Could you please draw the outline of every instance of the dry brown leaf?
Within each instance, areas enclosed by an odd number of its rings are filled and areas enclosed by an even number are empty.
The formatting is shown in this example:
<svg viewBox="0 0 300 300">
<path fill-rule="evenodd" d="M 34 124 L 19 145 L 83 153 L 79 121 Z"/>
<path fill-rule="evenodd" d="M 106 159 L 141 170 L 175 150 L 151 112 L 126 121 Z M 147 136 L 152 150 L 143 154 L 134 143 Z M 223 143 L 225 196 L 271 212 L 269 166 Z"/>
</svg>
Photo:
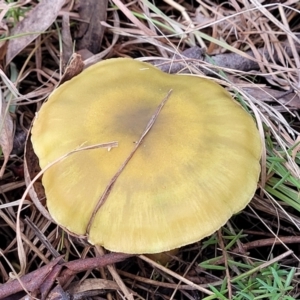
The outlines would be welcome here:
<svg viewBox="0 0 300 300">
<path fill-rule="evenodd" d="M 38 159 L 33 150 L 31 141 L 30 136 L 31 138 L 30 132 L 26 139 L 25 147 L 24 160 L 24 177 L 26 186 L 29 186 L 31 182 L 34 178 L 40 171 Z M 31 199 L 41 214 L 46 218 L 51 221 L 53 221 L 49 213 L 44 206 L 45 194 L 42 184 L 40 179 L 38 179 L 29 190 L 29 195 Z"/>
<path fill-rule="evenodd" d="M 64 73 L 58 85 L 60 85 L 65 82 L 71 79 L 81 73 L 84 68 L 84 64 L 82 60 L 81 55 L 76 53 L 73 53 L 67 67 L 66 68 Z"/>
<path fill-rule="evenodd" d="M 42 0 L 36 7 L 32 9 L 24 19 L 18 23 L 12 31 L 11 34 L 12 37 L 18 35 L 25 35 L 15 38 L 11 39 L 8 44 L 7 54 L 6 59 L 6 64 L 9 64 L 14 57 L 18 54 L 31 42 L 35 39 L 53 23 L 57 17 L 60 10 L 65 2 L 65 0 Z"/>
<path fill-rule="evenodd" d="M 294 91 L 293 90 L 289 91 L 283 91 L 277 90 L 267 87 L 262 87 L 255 86 L 251 87 L 243 88 L 244 92 L 245 91 L 250 95 L 260 101 L 271 102 L 277 102 L 282 105 L 288 107 L 289 109 L 296 110 L 300 109 L 300 98 L 298 94 Z"/>
<path fill-rule="evenodd" d="M 13 148 L 13 139 L 14 129 L 13 120 L 9 113 L 7 107 L 8 109 L 7 105 L 2 97 L 2 94 L 0 89 L 0 145 L 4 157 L 4 161 L 2 166 L 0 170 L 0 178 L 3 176 L 7 162 L 8 162 L 9 156 Z"/>
<path fill-rule="evenodd" d="M 80 282 L 75 282 L 73 283 L 68 291 L 71 295 L 87 292 L 85 291 L 100 290 L 109 290 L 107 289 L 114 290 L 118 290 L 120 289 L 118 285 L 114 282 L 110 280 L 101 279 L 97 279 L 95 278 L 93 279 L 85 279 L 84 281 Z"/>
<path fill-rule="evenodd" d="M 96 54 L 100 52 L 104 31 L 104 27 L 101 23 L 102 21 L 106 21 L 108 0 L 97 1 L 91 0 L 78 0 L 76 3 L 78 7 L 79 16 L 84 21 L 79 23 L 78 28 L 76 35 L 77 42 L 76 47 L 79 50 L 83 49 L 87 49 L 94 54 Z"/>
</svg>

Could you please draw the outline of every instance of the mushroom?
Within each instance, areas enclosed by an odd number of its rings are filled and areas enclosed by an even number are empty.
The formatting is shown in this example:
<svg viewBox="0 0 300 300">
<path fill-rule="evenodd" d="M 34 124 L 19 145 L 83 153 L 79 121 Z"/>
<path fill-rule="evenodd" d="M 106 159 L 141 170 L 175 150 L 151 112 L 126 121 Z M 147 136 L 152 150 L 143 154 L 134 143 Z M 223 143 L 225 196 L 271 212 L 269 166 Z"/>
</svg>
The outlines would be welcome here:
<svg viewBox="0 0 300 300">
<path fill-rule="evenodd" d="M 47 169 L 42 179 L 47 199 L 47 207 L 55 222 L 69 232 L 81 237 L 86 237 L 91 244 L 101 245 L 108 250 L 133 254 L 159 253 L 198 241 L 219 229 L 234 214 L 244 209 L 255 193 L 260 172 L 261 141 L 254 120 L 240 105 L 235 102 L 224 88 L 210 80 L 188 75 L 173 75 L 164 73 L 150 64 L 127 58 L 107 59 L 90 67 L 55 90 L 37 114 L 32 130 L 32 143 L 42 169 L 67 153 L 84 146 L 117 141 L 118 147 L 110 149 L 98 148 L 75 152 Z"/>
</svg>

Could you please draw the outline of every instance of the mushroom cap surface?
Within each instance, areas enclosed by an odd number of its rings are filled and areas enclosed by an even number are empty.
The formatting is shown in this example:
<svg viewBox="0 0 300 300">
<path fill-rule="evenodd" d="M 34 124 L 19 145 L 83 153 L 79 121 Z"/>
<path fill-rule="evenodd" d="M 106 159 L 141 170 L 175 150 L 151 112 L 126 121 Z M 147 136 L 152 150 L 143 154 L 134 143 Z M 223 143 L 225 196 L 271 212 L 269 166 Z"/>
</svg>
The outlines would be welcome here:
<svg viewBox="0 0 300 300">
<path fill-rule="evenodd" d="M 234 214 L 245 208 L 255 193 L 260 172 L 261 143 L 259 133 L 251 116 L 238 104 L 234 101 L 226 90 L 212 81 L 195 76 L 166 74 L 149 64 L 126 58 L 105 60 L 90 67 L 55 90 L 37 114 L 32 130 L 32 145 L 42 168 L 69 152 L 82 146 L 118 141 L 118 147 L 110 149 L 100 148 L 76 152 L 55 164 L 45 171 L 42 181 L 45 188 L 48 209 L 53 218 L 60 226 L 77 235 L 87 237 L 91 244 L 99 244 L 112 251 L 137 254 L 162 252 L 198 241 L 219 229 Z M 100 199 L 109 184 L 131 152 L 168 92 L 169 97 L 153 125 L 115 182 L 104 202 L 96 209 Z"/>
</svg>

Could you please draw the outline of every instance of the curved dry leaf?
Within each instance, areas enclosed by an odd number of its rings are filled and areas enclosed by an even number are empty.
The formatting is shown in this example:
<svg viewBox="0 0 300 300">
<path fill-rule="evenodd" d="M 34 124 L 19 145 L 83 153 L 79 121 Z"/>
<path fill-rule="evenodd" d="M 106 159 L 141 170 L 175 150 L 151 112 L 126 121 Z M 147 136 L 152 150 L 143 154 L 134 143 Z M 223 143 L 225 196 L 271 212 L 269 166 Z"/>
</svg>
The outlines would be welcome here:
<svg viewBox="0 0 300 300">
<path fill-rule="evenodd" d="M 84 68 L 84 64 L 82 60 L 81 55 L 77 53 L 73 53 L 68 64 L 62 77 L 58 85 L 59 86 L 63 83 L 71 79 L 76 76 L 82 72 Z"/>
<path fill-rule="evenodd" d="M 17 38 L 14 38 L 9 41 L 8 46 L 6 60 L 6 64 L 9 64 L 14 57 L 18 54 L 31 42 L 38 37 L 38 35 L 47 29 L 55 20 L 60 10 L 64 4 L 66 0 L 42 0 L 36 7 L 32 9 L 24 19 L 18 23 L 12 31 L 11 34 L 12 37 L 18 35 L 24 35 Z"/>
<path fill-rule="evenodd" d="M 0 141 L 0 145 L 4 157 L 4 161 L 2 166 L 0 170 L 0 178 L 3 176 L 7 162 L 8 162 L 9 156 L 13 148 L 13 139 L 14 129 L 13 120 L 8 111 L 7 106 L 7 105 L 2 98 L 2 94 L 0 90 Z"/>
<path fill-rule="evenodd" d="M 78 282 L 74 282 L 71 286 L 68 292 L 73 295 L 95 290 L 118 290 L 120 289 L 118 285 L 114 282 L 110 280 L 100 279 L 94 278 L 92 279 L 85 279 L 84 281 Z"/>
</svg>

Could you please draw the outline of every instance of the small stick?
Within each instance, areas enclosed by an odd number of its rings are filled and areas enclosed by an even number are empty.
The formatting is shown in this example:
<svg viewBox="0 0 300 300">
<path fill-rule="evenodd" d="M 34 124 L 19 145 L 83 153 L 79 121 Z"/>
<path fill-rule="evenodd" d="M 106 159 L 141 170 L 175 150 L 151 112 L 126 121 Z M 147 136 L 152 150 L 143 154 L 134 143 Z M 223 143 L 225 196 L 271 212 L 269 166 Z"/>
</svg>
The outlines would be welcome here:
<svg viewBox="0 0 300 300">
<path fill-rule="evenodd" d="M 134 300 L 132 293 L 130 293 L 127 287 L 124 283 L 120 276 L 116 270 L 114 265 L 107 265 L 107 268 L 115 281 L 123 293 L 126 299 L 129 300 Z M 105 254 L 103 248 L 100 246 L 97 245 L 95 246 L 97 251 L 100 255 L 100 257 L 103 257 Z"/>
<path fill-rule="evenodd" d="M 208 295 L 213 295 L 213 292 L 196 284 L 189 280 L 170 270 L 166 268 L 158 263 L 155 262 L 149 258 L 143 255 L 139 255 L 138 257 L 143 260 L 145 261 L 154 267 L 159 269 L 173 277 L 198 290 Z"/>
</svg>

